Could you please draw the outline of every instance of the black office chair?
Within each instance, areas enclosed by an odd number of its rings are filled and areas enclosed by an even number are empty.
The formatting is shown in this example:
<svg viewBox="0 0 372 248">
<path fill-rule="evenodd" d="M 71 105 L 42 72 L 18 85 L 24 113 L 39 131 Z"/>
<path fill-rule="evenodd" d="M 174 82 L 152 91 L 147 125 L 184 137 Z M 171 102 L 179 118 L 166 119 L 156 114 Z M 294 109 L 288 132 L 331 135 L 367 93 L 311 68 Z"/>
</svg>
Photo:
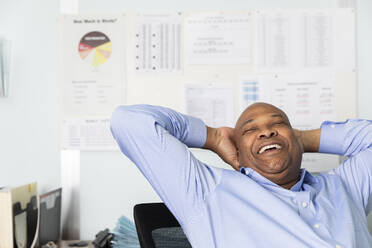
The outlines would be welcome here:
<svg viewBox="0 0 372 248">
<path fill-rule="evenodd" d="M 165 203 L 145 203 L 143 204 L 138 204 L 134 206 L 134 218 L 137 232 L 141 248 L 192 248 L 178 222 L 172 214 L 164 204 Z"/>
</svg>

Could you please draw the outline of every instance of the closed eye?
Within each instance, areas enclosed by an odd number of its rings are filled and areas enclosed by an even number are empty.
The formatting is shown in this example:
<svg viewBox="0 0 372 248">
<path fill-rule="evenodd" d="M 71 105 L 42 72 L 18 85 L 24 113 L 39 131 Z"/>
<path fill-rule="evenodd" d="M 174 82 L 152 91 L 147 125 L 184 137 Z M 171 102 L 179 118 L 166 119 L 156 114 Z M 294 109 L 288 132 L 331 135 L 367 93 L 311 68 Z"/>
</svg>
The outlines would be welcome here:
<svg viewBox="0 0 372 248">
<path fill-rule="evenodd" d="M 283 121 L 278 122 L 274 123 L 274 125 L 287 125 L 287 123 Z"/>
<path fill-rule="evenodd" d="M 257 128 L 251 128 L 247 129 L 243 131 L 243 135 L 250 133 L 251 133 L 257 130 Z"/>
</svg>

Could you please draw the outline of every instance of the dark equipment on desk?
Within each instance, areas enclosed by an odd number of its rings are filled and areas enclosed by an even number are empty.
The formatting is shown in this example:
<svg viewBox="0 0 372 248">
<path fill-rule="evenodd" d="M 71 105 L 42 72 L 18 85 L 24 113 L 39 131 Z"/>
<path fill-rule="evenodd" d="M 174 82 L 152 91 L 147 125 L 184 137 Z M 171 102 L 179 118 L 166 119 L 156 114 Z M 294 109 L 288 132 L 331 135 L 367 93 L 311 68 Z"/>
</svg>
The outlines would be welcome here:
<svg viewBox="0 0 372 248">
<path fill-rule="evenodd" d="M 39 238 L 39 243 L 40 247 L 46 244 L 51 241 L 56 242 L 60 239 L 61 212 L 62 200 L 62 189 L 58 187 L 58 189 L 48 192 L 44 194 L 40 195 L 40 215 Z"/>
<path fill-rule="evenodd" d="M 107 228 L 102 231 L 99 232 L 96 236 L 95 240 L 93 242 L 94 247 L 97 248 L 112 248 L 112 241 L 114 237 L 114 234 L 110 233 L 108 228 L 107 230 Z"/>
<path fill-rule="evenodd" d="M 88 246 L 88 242 L 82 241 L 78 241 L 80 242 L 71 243 L 67 246 L 71 247 L 86 247 Z"/>
</svg>

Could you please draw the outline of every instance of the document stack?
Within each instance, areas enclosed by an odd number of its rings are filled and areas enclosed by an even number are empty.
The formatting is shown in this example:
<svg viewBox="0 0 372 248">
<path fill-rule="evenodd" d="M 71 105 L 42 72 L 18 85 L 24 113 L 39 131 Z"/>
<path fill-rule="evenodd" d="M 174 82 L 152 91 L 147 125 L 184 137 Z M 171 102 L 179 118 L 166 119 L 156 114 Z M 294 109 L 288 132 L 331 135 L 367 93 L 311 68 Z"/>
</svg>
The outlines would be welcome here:
<svg viewBox="0 0 372 248">
<path fill-rule="evenodd" d="M 122 216 L 118 221 L 116 226 L 113 232 L 114 236 L 114 238 L 112 246 L 114 248 L 120 248 L 124 247 L 129 248 L 140 248 L 140 246 L 136 230 L 135 224 L 125 216 Z"/>
<path fill-rule="evenodd" d="M 26 248 L 33 247 L 36 241 L 37 234 L 38 218 L 37 188 L 37 183 L 36 182 L 14 188 L 8 187 L 0 188 L 0 248 Z"/>
</svg>

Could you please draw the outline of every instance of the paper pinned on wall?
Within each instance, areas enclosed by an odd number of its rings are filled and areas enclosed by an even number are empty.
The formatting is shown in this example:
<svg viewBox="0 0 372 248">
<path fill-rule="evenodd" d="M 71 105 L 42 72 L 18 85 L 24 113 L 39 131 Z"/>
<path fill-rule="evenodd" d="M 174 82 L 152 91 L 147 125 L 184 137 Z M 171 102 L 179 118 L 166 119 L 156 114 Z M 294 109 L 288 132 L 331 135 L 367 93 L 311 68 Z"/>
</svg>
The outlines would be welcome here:
<svg viewBox="0 0 372 248">
<path fill-rule="evenodd" d="M 73 15 L 61 17 L 62 32 L 61 41 L 61 79 L 60 83 L 62 91 L 61 104 L 62 124 L 61 141 L 62 149 L 95 150 L 115 150 L 116 146 L 110 133 L 107 119 L 118 105 L 124 104 L 125 64 L 125 19 L 123 15 Z"/>
<path fill-rule="evenodd" d="M 247 77 L 241 80 L 240 95 L 240 110 L 243 111 L 246 107 L 255 102 L 265 102 L 273 104 L 284 111 L 289 118 L 293 127 L 302 130 L 314 129 L 319 128 L 322 122 L 326 120 L 336 120 L 335 92 L 334 77 L 332 74 L 319 72 L 317 75 L 311 74 L 278 74 L 266 75 L 251 77 Z M 324 171 L 329 170 L 338 165 L 339 160 L 338 156 L 326 155 L 320 155 L 305 154 L 302 166 L 312 171 Z"/>
<path fill-rule="evenodd" d="M 282 69 L 292 69 L 294 57 L 293 48 L 296 44 L 292 44 L 293 36 L 295 31 L 293 27 L 294 21 L 294 16 L 290 11 L 278 10 L 257 10 L 255 15 L 256 19 L 256 40 L 257 48 L 255 57 L 257 61 L 256 62 L 259 68 L 266 70 L 275 69 L 275 70 Z"/>
<path fill-rule="evenodd" d="M 135 19 L 135 29 L 136 27 L 135 35 L 134 50 L 135 72 L 182 72 L 182 66 L 181 50 L 182 44 L 182 13 L 176 13 L 172 14 L 138 14 Z"/>
<path fill-rule="evenodd" d="M 286 75 L 279 75 L 276 80 L 276 85 L 272 88 L 271 101 L 277 106 L 281 108 L 288 113 L 289 118 L 293 121 L 293 127 L 301 129 L 308 129 L 319 128 L 322 122 L 326 120 L 336 120 L 335 92 L 334 75 L 327 73 L 319 73 L 316 75 L 302 75 L 298 74 Z"/>
<path fill-rule="evenodd" d="M 238 116 L 250 105 L 256 102 L 262 101 L 261 91 L 262 91 L 260 84 L 262 80 L 262 75 L 260 80 L 258 77 L 249 77 L 241 79 L 239 91 L 239 112 Z"/>
<path fill-rule="evenodd" d="M 334 21 L 333 14 L 326 11 L 320 11 L 310 12 L 310 11 L 302 14 L 301 18 L 303 21 L 303 26 L 301 29 L 303 34 L 304 54 L 305 54 L 303 62 L 305 67 L 313 67 L 317 68 L 322 67 L 329 67 L 334 65 L 334 54 L 333 45 L 336 41 L 334 39 Z"/>
<path fill-rule="evenodd" d="M 125 17 L 121 15 L 100 16 L 82 15 L 76 16 L 62 16 L 61 59 L 61 78 L 62 100 L 62 109 L 63 119 L 74 117 L 84 118 L 84 116 L 110 116 L 115 107 L 124 103 L 125 65 L 125 56 L 124 21 Z"/>
<path fill-rule="evenodd" d="M 234 112 L 234 103 L 233 101 L 234 97 L 233 88 L 230 86 L 210 84 L 209 85 L 191 84 L 187 84 L 185 89 L 186 99 L 186 114 L 197 117 L 202 119 L 208 126 L 215 127 L 228 126 L 232 127 L 235 125 Z"/>
<path fill-rule="evenodd" d="M 90 118 L 88 119 L 67 119 L 62 121 L 61 132 L 61 149 L 67 150 L 96 151 L 103 151 L 118 150 L 118 147 L 110 131 L 110 120 L 107 118 Z"/>
<path fill-rule="evenodd" d="M 185 34 L 186 58 L 188 64 L 248 64 L 252 63 L 252 20 L 250 11 L 245 13 L 212 13 L 190 14 L 185 21 Z"/>
<path fill-rule="evenodd" d="M 261 71 L 294 71 L 300 68 L 321 68 L 333 66 L 333 39 L 334 35 L 333 30 L 333 14 L 328 11 L 314 10 L 305 11 L 299 10 L 258 10 L 256 13 L 257 23 L 256 21 L 257 41 L 258 50 L 256 56 L 258 65 Z"/>
<path fill-rule="evenodd" d="M 355 70 L 355 52 L 348 48 L 355 46 L 355 41 L 353 35 L 348 35 L 355 32 L 353 10 L 349 9 L 325 10 L 318 10 L 257 10 L 255 15 L 256 19 L 256 39 L 257 47 L 255 57 L 259 72 L 290 72 L 300 70 L 307 70 L 320 69 L 340 71 L 351 71 Z"/>
</svg>

